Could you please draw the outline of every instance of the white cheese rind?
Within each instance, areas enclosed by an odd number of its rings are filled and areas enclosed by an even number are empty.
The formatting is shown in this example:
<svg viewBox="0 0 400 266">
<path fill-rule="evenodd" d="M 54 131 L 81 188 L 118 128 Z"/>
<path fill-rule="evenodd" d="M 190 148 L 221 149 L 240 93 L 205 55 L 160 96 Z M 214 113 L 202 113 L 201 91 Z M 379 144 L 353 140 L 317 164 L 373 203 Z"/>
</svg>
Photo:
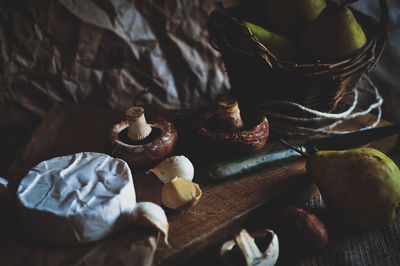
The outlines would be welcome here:
<svg viewBox="0 0 400 266">
<path fill-rule="evenodd" d="M 126 162 L 101 153 L 83 152 L 72 155 L 54 158 L 40 163 L 32 169 L 20 183 L 17 194 L 21 216 L 28 230 L 38 238 L 48 242 L 68 244 L 92 242 L 99 240 L 109 235 L 126 223 L 120 220 L 124 213 L 131 213 L 136 204 L 136 197 L 131 172 Z"/>
</svg>

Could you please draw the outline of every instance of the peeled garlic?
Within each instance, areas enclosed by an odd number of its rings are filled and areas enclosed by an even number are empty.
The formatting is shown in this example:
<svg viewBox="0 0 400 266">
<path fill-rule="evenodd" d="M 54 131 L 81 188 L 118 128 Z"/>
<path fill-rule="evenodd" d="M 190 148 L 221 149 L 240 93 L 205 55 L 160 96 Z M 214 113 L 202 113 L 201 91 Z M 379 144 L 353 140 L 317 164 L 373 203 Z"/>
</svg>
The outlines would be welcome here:
<svg viewBox="0 0 400 266">
<path fill-rule="evenodd" d="M 172 156 L 167 158 L 161 162 L 155 167 L 147 172 L 147 173 L 151 172 L 157 176 L 163 183 L 166 183 L 177 177 L 190 181 L 192 181 L 194 176 L 194 169 L 193 165 L 190 160 L 186 157 L 182 155 L 178 156 Z"/>
<path fill-rule="evenodd" d="M 172 209 L 182 209 L 189 208 L 195 205 L 198 201 L 202 194 L 202 192 L 198 184 L 192 182 L 184 179 L 178 178 L 174 178 L 174 179 L 164 184 L 162 192 L 162 201 L 165 206 Z"/>
</svg>

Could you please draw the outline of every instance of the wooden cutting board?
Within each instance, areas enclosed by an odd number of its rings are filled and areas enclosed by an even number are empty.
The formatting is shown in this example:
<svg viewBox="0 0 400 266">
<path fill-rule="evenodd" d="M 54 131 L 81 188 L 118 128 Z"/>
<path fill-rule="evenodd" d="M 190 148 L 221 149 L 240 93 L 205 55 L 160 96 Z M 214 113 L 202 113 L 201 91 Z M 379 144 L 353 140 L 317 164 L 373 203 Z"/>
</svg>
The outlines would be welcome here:
<svg viewBox="0 0 400 266">
<path fill-rule="evenodd" d="M 194 162 L 196 174 L 194 181 L 200 184 L 203 191 L 203 196 L 195 207 L 182 211 L 166 211 L 170 225 L 169 241 L 172 248 L 168 248 L 159 238 L 156 246 L 156 233 L 152 230 L 127 230 L 110 239 L 93 244 L 77 247 L 53 247 L 43 244 L 38 244 L 23 233 L 15 234 L 7 231 L 0 242 L 7 248 L 2 251 L 2 257 L 7 263 L 15 265 L 104 265 L 112 263 L 131 264 L 138 251 L 153 259 L 156 265 L 169 265 L 182 261 L 205 248 L 218 243 L 230 237 L 242 227 L 246 219 L 252 212 L 273 199 L 292 200 L 299 200 L 310 192 L 311 182 L 305 171 L 305 164 L 302 160 L 288 163 L 220 183 L 213 183 L 201 176 L 202 164 L 202 156 L 205 160 L 210 155 L 206 151 L 202 151 Z M 84 106 L 63 104 L 54 106 L 22 151 L 19 159 L 12 166 L 7 177 L 11 182 L 11 186 L 15 189 L 19 181 L 29 169 L 41 161 L 54 157 L 82 151 L 93 151 L 107 153 L 107 135 L 113 124 L 123 120 L 123 113 L 119 112 Z M 134 182 L 138 201 L 151 201 L 161 205 L 161 182 L 152 175 L 147 175 L 133 167 Z M 179 130 L 180 141 L 176 154 L 190 154 L 193 139 L 185 139 L 185 133 Z M 359 128 L 369 123 L 374 117 L 370 115 L 343 125 L 342 129 Z M 396 137 L 388 137 L 373 144 L 384 151 L 390 150 L 396 142 Z M 266 149 L 279 149 L 279 144 L 269 140 Z"/>
</svg>

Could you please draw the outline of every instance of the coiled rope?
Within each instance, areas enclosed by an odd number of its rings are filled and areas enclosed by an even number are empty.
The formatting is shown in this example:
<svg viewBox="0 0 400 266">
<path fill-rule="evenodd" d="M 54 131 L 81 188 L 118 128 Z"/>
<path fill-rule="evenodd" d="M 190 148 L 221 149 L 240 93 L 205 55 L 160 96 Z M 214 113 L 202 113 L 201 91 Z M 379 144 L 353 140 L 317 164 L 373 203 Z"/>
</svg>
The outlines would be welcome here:
<svg viewBox="0 0 400 266">
<path fill-rule="evenodd" d="M 300 104 L 288 101 L 276 100 L 265 102 L 257 106 L 257 109 L 264 113 L 272 121 L 278 126 L 270 128 L 275 132 L 292 136 L 305 136 L 315 134 L 337 135 L 344 134 L 356 131 L 369 129 L 377 126 L 381 120 L 382 114 L 381 107 L 383 103 L 383 99 L 379 93 L 379 90 L 368 76 L 365 73 L 361 78 L 366 81 L 369 86 L 361 88 L 359 85 L 355 88 L 353 102 L 346 110 L 339 113 L 328 113 L 308 108 Z M 344 122 L 370 113 L 375 110 L 377 113 L 375 121 L 364 127 L 356 130 L 344 131 L 335 130 L 336 127 Z M 360 104 L 360 92 L 363 92 L 373 96 L 368 107 L 361 111 L 357 108 Z M 284 106 L 301 112 L 295 112 L 309 115 L 306 117 L 299 117 L 283 113 L 277 111 L 278 106 L 280 111 Z M 312 123 L 314 126 L 305 126 L 301 124 Z"/>
</svg>

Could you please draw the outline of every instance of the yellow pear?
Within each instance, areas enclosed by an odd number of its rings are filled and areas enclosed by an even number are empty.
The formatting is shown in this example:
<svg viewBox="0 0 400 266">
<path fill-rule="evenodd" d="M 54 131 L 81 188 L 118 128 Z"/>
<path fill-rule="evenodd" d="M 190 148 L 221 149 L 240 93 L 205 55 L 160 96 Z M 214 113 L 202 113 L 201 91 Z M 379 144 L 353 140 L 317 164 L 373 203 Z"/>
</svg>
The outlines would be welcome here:
<svg viewBox="0 0 400 266">
<path fill-rule="evenodd" d="M 342 151 L 320 151 L 312 155 L 307 162 L 307 168 L 308 172 L 318 187 L 324 199 L 328 202 L 328 207 L 332 207 L 338 213 L 350 224 L 357 227 L 365 228 L 389 224 L 393 222 L 400 214 L 400 171 L 396 164 L 387 156 L 378 150 L 371 148 L 359 148 Z"/>
</svg>

